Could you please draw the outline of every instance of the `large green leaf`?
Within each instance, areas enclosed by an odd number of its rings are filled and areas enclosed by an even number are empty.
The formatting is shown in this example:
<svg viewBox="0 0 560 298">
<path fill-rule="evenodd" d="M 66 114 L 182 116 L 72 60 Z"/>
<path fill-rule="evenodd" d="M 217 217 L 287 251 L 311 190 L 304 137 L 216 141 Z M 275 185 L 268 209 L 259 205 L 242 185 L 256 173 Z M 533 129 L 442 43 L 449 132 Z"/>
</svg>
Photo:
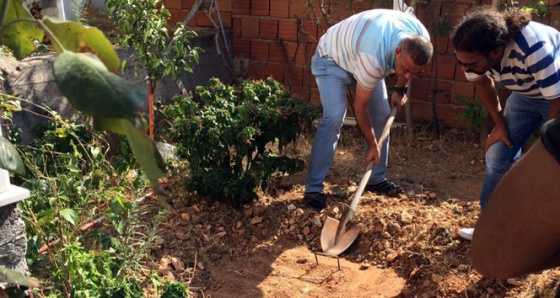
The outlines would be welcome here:
<svg viewBox="0 0 560 298">
<path fill-rule="evenodd" d="M 109 131 L 120 134 L 126 135 L 132 151 L 138 162 L 153 186 L 158 185 L 158 179 L 164 176 L 165 163 L 154 141 L 147 136 L 145 132 L 136 127 L 127 119 L 118 119 L 112 118 L 94 117 L 94 127 L 99 130 Z"/>
<path fill-rule="evenodd" d="M 0 137 L 0 168 L 23 175 L 25 174 L 25 166 L 22 159 L 17 150 L 8 140 L 1 136 Z"/>
<path fill-rule="evenodd" d="M 52 43 L 55 49 L 59 54 L 65 50 L 82 53 L 91 53 L 99 57 L 99 58 L 111 72 L 118 72 L 120 65 L 120 60 L 111 43 L 99 29 L 74 22 L 44 17 L 43 23 L 56 37 L 63 49 L 61 49 L 57 43 Z"/>
<path fill-rule="evenodd" d="M 60 211 L 60 216 L 70 223 L 75 226 L 79 219 L 79 217 L 77 213 L 72 209 L 64 209 Z"/>
<path fill-rule="evenodd" d="M 114 118 L 100 117 L 93 117 L 94 128 L 98 130 L 111 132 L 122 135 L 126 135 L 126 130 L 128 126 L 127 126 L 125 122 L 130 122 L 129 120 L 125 119 Z"/>
<path fill-rule="evenodd" d="M 126 132 L 129 144 L 134 155 L 153 186 L 158 184 L 158 179 L 164 176 L 165 163 L 154 141 L 142 131 L 138 129 L 130 122 L 126 122 Z"/>
<path fill-rule="evenodd" d="M 124 118 L 131 118 L 147 103 L 147 93 L 145 89 L 126 80 L 107 70 L 105 66 L 98 58 L 91 54 L 87 53 L 77 53 L 66 51 L 57 57 L 54 63 L 54 74 L 58 87 L 74 108 L 88 115 L 99 117 Z"/>
<path fill-rule="evenodd" d="M 2 282 L 30 287 L 41 287 L 40 281 L 34 278 L 26 276 L 25 273 L 17 271 L 3 267 L 0 267 L 0 282 Z"/>
<path fill-rule="evenodd" d="M 43 31 L 37 27 L 36 23 L 23 21 L 13 23 L 5 28 L 0 34 L 0 44 L 6 45 L 8 47 L 13 51 L 15 57 L 20 60 L 30 55 L 36 49 L 33 40 L 42 41 L 44 35 Z M 0 8 L 4 5 L 4 1 L 7 1 L 7 14 L 3 24 L 0 25 L 6 24 L 17 19 L 29 19 L 33 20 L 33 18 L 27 9 L 22 4 L 22 0 L 0 0 Z"/>
</svg>

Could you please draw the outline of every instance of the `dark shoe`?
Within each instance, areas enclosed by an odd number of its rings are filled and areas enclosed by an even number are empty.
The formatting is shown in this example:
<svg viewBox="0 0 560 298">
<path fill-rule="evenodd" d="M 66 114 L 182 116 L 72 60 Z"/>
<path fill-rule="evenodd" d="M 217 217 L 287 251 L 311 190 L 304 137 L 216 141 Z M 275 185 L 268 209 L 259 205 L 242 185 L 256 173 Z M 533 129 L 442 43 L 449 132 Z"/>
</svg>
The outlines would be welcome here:
<svg viewBox="0 0 560 298">
<path fill-rule="evenodd" d="M 304 201 L 306 205 L 318 211 L 319 211 L 325 208 L 326 202 L 326 201 L 322 193 L 318 192 L 312 192 L 308 193 L 304 193 Z"/>
<path fill-rule="evenodd" d="M 385 181 L 374 185 L 366 185 L 365 191 L 375 192 L 389 196 L 395 197 L 399 194 L 405 193 L 404 192 L 404 190 L 400 186 L 386 180 Z"/>
</svg>

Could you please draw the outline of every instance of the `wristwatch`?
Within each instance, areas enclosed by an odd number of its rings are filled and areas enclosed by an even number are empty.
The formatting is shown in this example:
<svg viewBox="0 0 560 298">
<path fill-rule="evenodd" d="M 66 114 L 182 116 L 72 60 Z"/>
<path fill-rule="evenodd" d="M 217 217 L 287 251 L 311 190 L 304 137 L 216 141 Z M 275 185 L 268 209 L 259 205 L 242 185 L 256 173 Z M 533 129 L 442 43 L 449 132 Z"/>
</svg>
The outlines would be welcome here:
<svg viewBox="0 0 560 298">
<path fill-rule="evenodd" d="M 393 92 L 396 92 L 403 96 L 407 93 L 408 88 L 406 86 L 402 87 L 398 87 L 397 86 L 393 87 Z"/>
</svg>

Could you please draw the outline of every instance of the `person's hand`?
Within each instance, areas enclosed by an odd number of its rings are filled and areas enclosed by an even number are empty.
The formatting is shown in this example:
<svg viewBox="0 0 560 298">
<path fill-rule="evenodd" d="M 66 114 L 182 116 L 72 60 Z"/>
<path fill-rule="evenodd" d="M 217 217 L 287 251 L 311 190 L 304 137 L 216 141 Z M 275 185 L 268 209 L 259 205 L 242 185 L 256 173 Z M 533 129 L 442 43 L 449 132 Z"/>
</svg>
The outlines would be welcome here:
<svg viewBox="0 0 560 298">
<path fill-rule="evenodd" d="M 489 134 L 485 143 L 485 151 L 487 151 L 489 147 L 493 144 L 497 142 L 502 141 L 510 148 L 514 146 L 512 144 L 508 134 L 507 127 L 504 125 L 501 126 L 497 126 L 493 128 L 490 134 Z"/>
<path fill-rule="evenodd" d="M 369 144 L 368 149 L 366 153 L 366 163 L 365 161 L 366 166 L 368 165 L 370 161 L 374 161 L 373 162 L 374 167 L 378 165 L 380 160 L 380 150 L 376 141 L 374 144 Z"/>
<path fill-rule="evenodd" d="M 402 95 L 401 94 L 397 92 L 393 92 L 391 98 L 391 107 L 395 106 L 398 108 L 399 108 L 405 105 L 407 101 L 407 97 L 406 94 Z"/>
</svg>

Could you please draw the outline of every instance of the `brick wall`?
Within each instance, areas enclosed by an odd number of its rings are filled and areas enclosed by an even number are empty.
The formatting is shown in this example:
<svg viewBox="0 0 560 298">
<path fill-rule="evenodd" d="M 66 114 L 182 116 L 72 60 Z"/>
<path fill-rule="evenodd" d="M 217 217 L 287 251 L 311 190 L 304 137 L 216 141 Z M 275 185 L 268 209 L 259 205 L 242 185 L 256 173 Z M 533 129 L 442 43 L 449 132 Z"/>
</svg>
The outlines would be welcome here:
<svg viewBox="0 0 560 298">
<path fill-rule="evenodd" d="M 245 77 L 259 79 L 271 76 L 283 83 L 296 95 L 304 98 L 315 104 L 319 104 L 319 96 L 314 78 L 310 72 L 310 60 L 315 50 L 317 41 L 327 28 L 326 21 L 318 18 L 307 6 L 308 0 L 217 0 L 224 27 L 232 32 L 234 58 L 240 74 Z M 466 81 L 463 73 L 456 63 L 452 46 L 448 36 L 436 36 L 432 35 L 432 41 L 437 49 L 431 67 L 412 79 L 411 86 L 412 115 L 414 121 L 429 121 L 432 117 L 431 103 L 434 99 L 437 104 L 437 117 L 442 120 L 445 126 L 461 126 L 455 119 L 462 112 L 463 106 L 456 99 L 457 95 L 473 98 L 475 94 L 474 84 Z M 429 29 L 432 23 L 445 17 L 448 24 L 452 26 L 463 16 L 469 7 L 479 4 L 491 4 L 491 0 L 442 0 L 440 1 L 422 1 L 418 3 L 415 11 L 419 20 Z M 171 12 L 170 23 L 182 22 L 192 9 L 195 0 L 164 0 L 164 4 Z M 555 6 L 553 0 L 548 0 L 548 15 L 535 20 L 560 28 L 560 7 Z M 189 26 L 212 27 L 212 23 L 203 11 L 197 11 Z M 335 22 L 350 15 L 346 8 L 333 8 L 330 14 Z M 363 1 L 355 3 L 354 12 L 375 7 L 379 1 Z M 389 77 L 387 82 L 389 86 L 394 85 L 396 77 Z M 218 24 L 218 16 L 214 12 L 210 17 Z M 521 0 L 519 5 L 528 5 L 531 0 Z M 317 7 L 313 7 L 315 12 L 319 11 Z"/>
</svg>

